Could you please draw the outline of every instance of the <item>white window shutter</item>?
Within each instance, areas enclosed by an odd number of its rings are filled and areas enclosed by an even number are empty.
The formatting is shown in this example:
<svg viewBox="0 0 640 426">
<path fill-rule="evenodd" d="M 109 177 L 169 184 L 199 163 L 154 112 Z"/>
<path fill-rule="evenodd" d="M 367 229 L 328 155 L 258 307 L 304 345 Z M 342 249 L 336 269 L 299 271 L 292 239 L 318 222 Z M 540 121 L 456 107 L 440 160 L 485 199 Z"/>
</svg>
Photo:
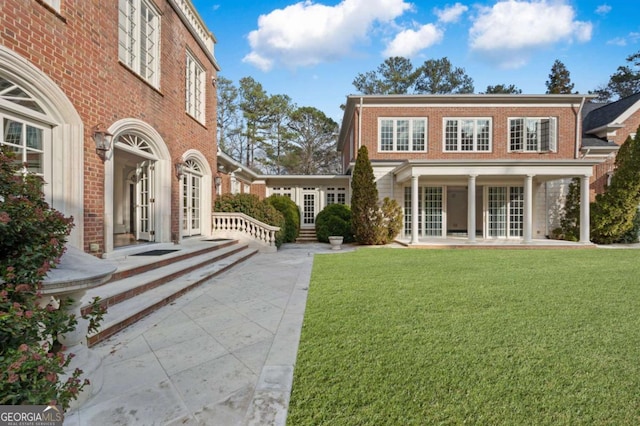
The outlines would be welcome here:
<svg viewBox="0 0 640 426">
<path fill-rule="evenodd" d="M 549 120 L 549 151 L 552 152 L 557 152 L 557 118 L 555 117 L 550 117 Z"/>
</svg>

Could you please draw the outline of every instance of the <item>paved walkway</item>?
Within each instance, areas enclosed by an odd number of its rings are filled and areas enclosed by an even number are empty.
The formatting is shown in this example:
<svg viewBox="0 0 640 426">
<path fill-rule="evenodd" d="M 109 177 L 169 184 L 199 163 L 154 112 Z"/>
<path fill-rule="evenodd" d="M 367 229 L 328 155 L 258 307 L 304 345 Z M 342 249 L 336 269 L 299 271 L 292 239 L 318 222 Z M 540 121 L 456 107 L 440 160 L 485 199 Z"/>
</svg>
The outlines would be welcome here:
<svg viewBox="0 0 640 426">
<path fill-rule="evenodd" d="M 284 425 L 286 416 L 313 259 L 315 253 L 333 253 L 327 244 L 289 244 L 272 254 L 260 254 L 219 277 L 213 279 L 94 348 L 103 358 L 104 383 L 100 392 L 75 412 L 66 416 L 65 425 Z"/>
</svg>

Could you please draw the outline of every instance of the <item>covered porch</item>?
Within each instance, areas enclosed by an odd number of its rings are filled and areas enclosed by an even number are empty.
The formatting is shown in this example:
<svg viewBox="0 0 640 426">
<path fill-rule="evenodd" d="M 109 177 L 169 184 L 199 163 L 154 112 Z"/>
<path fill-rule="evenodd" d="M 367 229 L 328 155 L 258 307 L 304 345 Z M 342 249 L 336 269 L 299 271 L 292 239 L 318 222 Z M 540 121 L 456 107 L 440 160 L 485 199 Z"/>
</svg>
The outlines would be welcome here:
<svg viewBox="0 0 640 426">
<path fill-rule="evenodd" d="M 393 170 L 395 183 L 402 188 L 404 212 L 404 228 L 399 241 L 410 246 L 421 246 L 446 245 L 450 246 L 476 244 L 495 246 L 518 245 L 536 246 L 540 245 L 555 246 L 562 243 L 548 239 L 552 210 L 557 217 L 562 207 L 561 193 L 549 195 L 549 185 L 561 186 L 562 181 L 576 177 L 580 179 L 580 223 L 586 225 L 581 227 L 579 244 L 589 245 L 589 181 L 595 161 L 581 160 L 545 161 L 528 160 L 520 161 L 495 160 L 491 161 L 466 160 L 454 161 L 447 160 L 407 161 Z"/>
</svg>

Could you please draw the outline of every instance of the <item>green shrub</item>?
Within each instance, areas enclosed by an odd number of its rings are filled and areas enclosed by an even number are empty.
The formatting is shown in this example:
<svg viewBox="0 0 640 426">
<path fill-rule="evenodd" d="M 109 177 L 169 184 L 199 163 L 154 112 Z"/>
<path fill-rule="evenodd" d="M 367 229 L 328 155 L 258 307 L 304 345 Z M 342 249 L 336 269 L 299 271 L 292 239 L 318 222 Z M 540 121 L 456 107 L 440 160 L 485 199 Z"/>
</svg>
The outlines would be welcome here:
<svg viewBox="0 0 640 426">
<path fill-rule="evenodd" d="M 284 241 L 284 235 L 282 231 L 286 226 L 284 216 L 278 210 L 265 200 L 260 200 L 259 197 L 253 194 L 224 194 L 216 199 L 214 210 L 218 212 L 233 212 L 242 213 L 268 225 L 280 227 L 280 231 L 276 233 L 275 241 L 276 247 L 280 247 Z"/>
<path fill-rule="evenodd" d="M 300 212 L 298 207 L 289 197 L 281 195 L 272 195 L 266 199 L 268 203 L 277 209 L 283 216 L 285 220 L 285 226 L 281 231 L 283 235 L 283 242 L 294 242 L 299 235 L 300 225 Z"/>
<path fill-rule="evenodd" d="M 20 172 L 21 167 L 11 152 L 0 146 L 0 405 L 17 405 L 26 404 L 41 405 L 53 403 L 66 409 L 88 382 L 80 380 L 82 370 L 66 371 L 73 354 L 65 353 L 57 339 L 76 328 L 77 319 L 64 308 L 70 304 L 70 299 L 61 299 L 59 305 L 50 304 L 41 307 L 39 291 L 47 272 L 57 264 L 65 250 L 64 245 L 72 226 L 72 218 L 66 218 L 59 212 L 51 208 L 44 200 L 41 188 L 43 183 L 41 178 L 28 174 L 23 176 Z M 96 326 L 94 316 L 90 316 L 92 324 Z"/>
<path fill-rule="evenodd" d="M 352 216 L 351 210 L 348 206 L 341 204 L 331 204 L 327 206 L 317 215 L 315 228 L 318 241 L 323 242 L 329 242 L 329 236 L 343 236 L 343 242 L 347 243 L 355 241 L 353 233 L 351 220 Z"/>
</svg>

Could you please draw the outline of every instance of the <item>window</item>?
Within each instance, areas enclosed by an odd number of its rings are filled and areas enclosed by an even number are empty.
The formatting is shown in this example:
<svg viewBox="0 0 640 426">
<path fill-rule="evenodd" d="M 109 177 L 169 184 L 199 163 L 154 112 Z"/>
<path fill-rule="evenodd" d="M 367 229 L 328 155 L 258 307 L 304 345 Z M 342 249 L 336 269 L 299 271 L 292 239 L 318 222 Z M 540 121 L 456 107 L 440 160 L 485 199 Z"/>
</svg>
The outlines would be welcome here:
<svg viewBox="0 0 640 426">
<path fill-rule="evenodd" d="M 326 205 L 335 204 L 346 204 L 346 188 L 342 187 L 343 188 L 335 188 L 331 187 L 326 189 Z"/>
<path fill-rule="evenodd" d="M 426 126 L 427 120 L 424 118 L 404 118 L 400 119 L 384 118 L 379 120 L 379 151 L 426 151 Z"/>
<path fill-rule="evenodd" d="M 16 154 L 15 161 L 20 164 L 25 164 L 23 171 L 40 176 L 44 176 L 45 135 L 49 130 L 35 125 L 35 124 L 20 119 L 4 116 L 0 124 L 1 133 L 0 144 L 5 146 Z"/>
<path fill-rule="evenodd" d="M 147 0 L 119 0 L 119 59 L 131 69 L 156 88 L 159 84 L 159 39 L 160 25 L 159 12 Z"/>
<path fill-rule="evenodd" d="M 509 151 L 532 152 L 556 152 L 557 126 L 556 124 L 557 120 L 555 117 L 541 118 L 513 118 L 509 119 Z"/>
<path fill-rule="evenodd" d="M 205 120 L 205 104 L 204 100 L 205 90 L 205 78 L 206 74 L 204 69 L 196 59 L 187 51 L 186 60 L 186 112 L 203 124 Z"/>
<path fill-rule="evenodd" d="M 487 118 L 464 118 L 459 119 L 453 118 L 444 118 L 444 151 L 449 152 L 491 152 L 491 120 Z"/>
<path fill-rule="evenodd" d="M 43 0 L 43 2 L 47 4 L 58 13 L 60 12 L 60 5 L 61 1 L 59 0 Z"/>
<path fill-rule="evenodd" d="M 291 187 L 275 187 L 271 189 L 271 194 L 285 196 L 291 199 L 292 197 L 292 192 Z"/>
</svg>

